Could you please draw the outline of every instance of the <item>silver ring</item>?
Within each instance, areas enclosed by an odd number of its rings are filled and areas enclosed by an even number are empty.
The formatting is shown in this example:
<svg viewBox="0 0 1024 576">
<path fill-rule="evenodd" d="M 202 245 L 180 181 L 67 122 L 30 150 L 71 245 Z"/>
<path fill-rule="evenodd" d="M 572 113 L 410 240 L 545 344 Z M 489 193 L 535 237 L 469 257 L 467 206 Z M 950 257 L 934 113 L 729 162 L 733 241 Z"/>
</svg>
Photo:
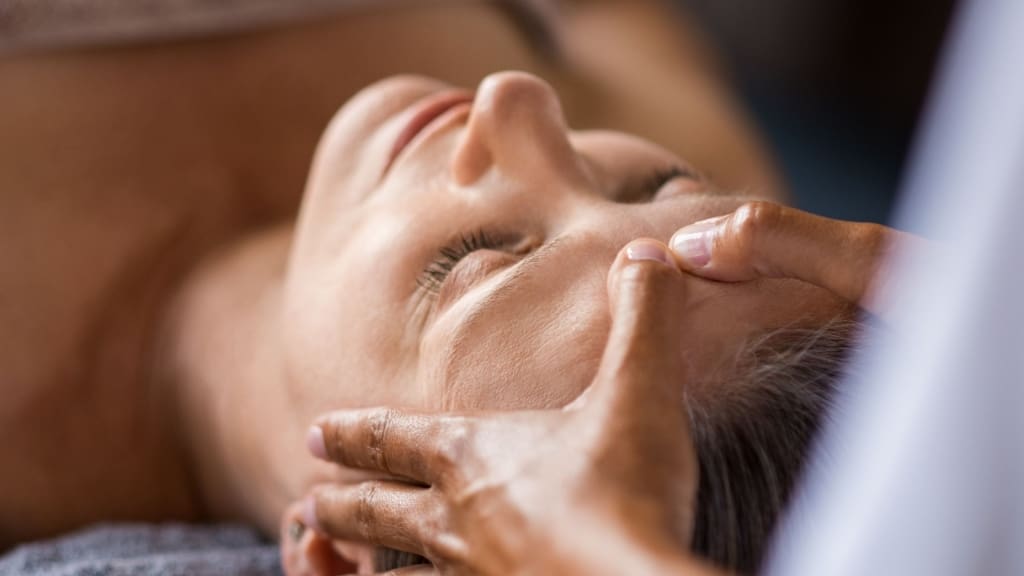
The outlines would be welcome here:
<svg viewBox="0 0 1024 576">
<path fill-rule="evenodd" d="M 306 527 L 302 522 L 296 520 L 291 522 L 288 527 L 288 533 L 292 540 L 296 542 L 300 541 L 305 533 Z"/>
</svg>

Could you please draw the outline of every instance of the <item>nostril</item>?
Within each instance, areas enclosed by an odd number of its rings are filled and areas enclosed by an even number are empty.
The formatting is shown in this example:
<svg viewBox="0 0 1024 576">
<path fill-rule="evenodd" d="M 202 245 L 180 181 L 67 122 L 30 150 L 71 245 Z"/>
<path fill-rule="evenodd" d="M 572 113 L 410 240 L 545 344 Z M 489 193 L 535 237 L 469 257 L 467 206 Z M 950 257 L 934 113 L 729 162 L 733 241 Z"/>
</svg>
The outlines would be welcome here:
<svg viewBox="0 0 1024 576">
<path fill-rule="evenodd" d="M 469 186 L 477 182 L 485 175 L 492 165 L 493 161 L 487 141 L 480 128 L 477 124 L 475 109 L 472 113 L 465 133 L 456 146 L 450 165 L 451 180 L 458 186 Z"/>
<path fill-rule="evenodd" d="M 501 72 L 486 77 L 479 86 L 464 136 L 457 145 L 451 165 L 451 177 L 456 184 L 464 186 L 476 182 L 493 167 L 512 179 L 549 182 L 559 175 L 577 180 L 582 179 L 578 158 L 570 142 L 568 129 L 558 97 L 553 88 L 540 78 L 521 72 Z"/>
</svg>

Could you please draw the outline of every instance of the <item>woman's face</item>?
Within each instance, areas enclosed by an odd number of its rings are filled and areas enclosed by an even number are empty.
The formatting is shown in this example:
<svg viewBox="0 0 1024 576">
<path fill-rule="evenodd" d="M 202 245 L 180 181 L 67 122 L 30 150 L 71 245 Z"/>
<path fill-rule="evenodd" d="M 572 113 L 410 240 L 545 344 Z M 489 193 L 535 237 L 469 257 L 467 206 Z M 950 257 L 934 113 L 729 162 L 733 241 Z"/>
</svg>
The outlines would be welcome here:
<svg viewBox="0 0 1024 576">
<path fill-rule="evenodd" d="M 617 252 L 629 241 L 643 236 L 666 241 L 677 228 L 697 220 L 729 212 L 749 198 L 717 192 L 670 152 L 635 137 L 609 132 L 569 132 L 556 95 L 545 82 L 519 72 L 488 76 L 473 95 L 423 78 L 399 77 L 370 86 L 347 103 L 327 128 L 314 162 L 288 271 L 284 336 L 292 395 L 312 416 L 330 408 L 381 405 L 444 409 L 550 407 L 565 405 L 579 395 L 596 372 L 610 324 L 605 276 Z M 838 303 L 824 291 L 792 280 L 720 285 L 688 276 L 684 316 L 664 320 L 686 323 L 687 335 L 678 347 L 690 366 L 679 382 L 719 382 L 751 333 L 803 321 L 813 322 L 837 311 Z"/>
</svg>

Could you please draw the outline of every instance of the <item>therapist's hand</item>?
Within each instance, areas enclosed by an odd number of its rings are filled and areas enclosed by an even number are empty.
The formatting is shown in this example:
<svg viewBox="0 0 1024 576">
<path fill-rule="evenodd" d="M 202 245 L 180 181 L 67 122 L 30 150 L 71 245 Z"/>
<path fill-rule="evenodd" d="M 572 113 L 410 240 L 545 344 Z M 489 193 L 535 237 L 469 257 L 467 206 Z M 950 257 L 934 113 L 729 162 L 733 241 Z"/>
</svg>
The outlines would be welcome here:
<svg viewBox="0 0 1024 576">
<path fill-rule="evenodd" d="M 355 486 L 327 485 L 316 488 L 307 500 L 306 520 L 319 534 L 407 551 L 427 557 L 442 574 L 550 574 L 697 573 L 706 569 L 688 557 L 698 478 L 697 462 L 684 403 L 683 360 L 678 350 L 680 309 L 685 299 L 683 276 L 663 244 L 642 239 L 623 249 L 608 275 L 613 328 L 597 376 L 583 399 L 567 409 L 479 414 L 429 414 L 389 409 L 339 411 L 319 419 L 310 432 L 310 449 L 315 455 L 333 462 L 406 480 L 369 481 Z"/>
<path fill-rule="evenodd" d="M 715 280 L 732 282 L 752 280 L 759 277 L 794 278 L 817 285 L 875 314 L 882 314 L 876 297 L 884 287 L 887 276 L 880 268 L 892 247 L 902 243 L 922 243 L 919 238 L 878 224 L 849 222 L 826 218 L 769 202 L 758 201 L 745 204 L 731 214 L 694 223 L 677 231 L 669 243 L 682 268 L 692 274 Z"/>
</svg>

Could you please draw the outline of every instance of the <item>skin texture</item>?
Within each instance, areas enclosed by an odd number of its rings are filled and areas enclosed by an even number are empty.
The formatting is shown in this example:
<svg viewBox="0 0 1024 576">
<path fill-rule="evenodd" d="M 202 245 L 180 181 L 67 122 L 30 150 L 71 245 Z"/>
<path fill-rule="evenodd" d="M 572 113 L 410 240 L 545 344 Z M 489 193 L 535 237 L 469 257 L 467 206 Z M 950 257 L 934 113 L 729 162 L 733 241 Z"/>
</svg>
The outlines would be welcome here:
<svg viewBox="0 0 1024 576">
<path fill-rule="evenodd" d="M 670 245 L 681 267 L 694 275 L 725 282 L 740 282 L 763 278 L 795 278 L 822 287 L 876 315 L 883 314 L 878 295 L 886 292 L 886 273 L 879 272 L 894 247 L 923 243 L 919 238 L 878 224 L 849 222 L 826 218 L 769 202 L 752 202 L 727 215 L 695 223 L 681 229 L 674 234 Z"/>
<path fill-rule="evenodd" d="M 357 487 L 322 486 L 315 493 L 317 532 L 403 549 L 428 557 L 441 574 L 603 573 L 616 563 L 611 551 L 637 541 L 652 550 L 684 549 L 690 540 L 694 496 L 697 488 L 696 460 L 683 407 L 685 391 L 673 378 L 684 370 L 675 344 L 690 326 L 670 320 L 685 308 L 688 297 L 682 276 L 663 245 L 645 241 L 646 251 L 657 250 L 665 260 L 630 260 L 626 254 L 640 254 L 639 243 L 631 244 L 613 266 L 608 278 L 612 327 L 605 354 L 585 400 L 566 410 L 507 413 L 468 418 L 453 415 L 441 420 L 411 412 L 372 411 L 336 415 L 320 422 L 313 449 L 335 462 L 426 483 L 429 489 L 391 481 L 366 482 Z M 587 531 L 594 526 L 622 526 L 622 535 Z M 548 534 L 587 533 L 579 539 L 549 539 Z M 619 491 L 636 496 L 626 507 L 620 506 Z M 647 465 L 655 461 L 664 474 L 651 474 Z M 420 448 L 435 458 L 421 459 Z M 580 518 L 582 510 L 596 518 Z"/>
<path fill-rule="evenodd" d="M 0 408 L 0 462 L 15 472 L 0 479 L 0 547 L 105 520 L 243 520 L 273 533 L 288 502 L 323 480 L 358 482 L 366 474 L 316 463 L 300 449 L 308 422 L 326 409 L 376 405 L 434 408 L 558 407 L 575 397 L 595 374 L 610 323 L 603 280 L 616 251 L 630 239 L 649 235 L 662 241 L 685 222 L 731 211 L 738 199 L 691 195 L 700 190 L 738 190 L 777 198 L 781 188 L 769 161 L 706 59 L 693 31 L 677 44 L 681 22 L 656 2 L 577 2 L 565 12 L 565 59 L 555 64 L 530 51 L 528 43 L 489 2 L 411 3 L 401 10 L 352 12 L 314 22 L 192 41 L 7 55 L 0 60 L 0 222 L 6 234 L 0 246 L 0 351 L 5 399 Z M 297 233 L 293 224 L 315 144 L 338 105 L 373 80 L 412 69 L 472 88 L 492 70 L 530 69 L 560 88 L 572 126 L 613 128 L 647 135 L 712 176 L 707 182 L 675 182 L 658 206 L 621 202 L 625 181 L 677 160 L 664 150 L 620 135 L 568 134 L 551 110 L 551 91 L 534 81 L 508 82 L 487 97 L 497 105 L 479 114 L 478 143 L 465 145 L 471 182 L 451 186 L 452 149 L 425 144 L 401 163 L 373 204 L 355 208 L 360 158 L 379 167 L 388 136 L 345 120 L 325 138 Z M 492 288 L 478 282 L 419 333 L 408 307 L 416 276 L 440 241 L 506 217 L 511 231 L 541 242 L 563 237 L 560 257 L 533 271 L 511 300 L 465 327 L 462 314 Z M 703 297 L 702 333 L 689 335 L 694 371 L 709 379 L 719 362 L 749 331 L 827 313 L 830 297 L 790 282 L 767 282 L 747 290 L 695 285 L 692 292 Z M 367 108 L 379 120 L 428 87 L 409 88 L 363 93 Z M 494 148 L 507 133 L 506 153 L 478 155 L 472 151 Z M 448 133 L 448 145 L 465 140 L 462 128 Z M 556 158 L 538 154 L 554 147 L 565 152 Z"/>
<path fill-rule="evenodd" d="M 0 476 L 0 548 L 100 521 L 230 520 L 254 523 L 273 534 L 283 508 L 315 481 L 336 475 L 298 451 L 308 422 L 325 409 L 365 402 L 411 404 L 426 392 L 384 384 L 382 371 L 351 372 L 362 349 L 340 350 L 323 341 L 308 374 L 283 357 L 283 297 L 296 216 L 316 143 L 340 105 L 371 82 L 410 70 L 470 88 L 494 70 L 517 69 L 539 74 L 560 89 L 573 126 L 609 128 L 645 135 L 698 165 L 724 187 L 771 195 L 782 189 L 770 161 L 683 18 L 653 0 L 624 3 L 566 2 L 557 30 L 563 53 L 541 55 L 505 12 L 492 2 L 405 2 L 400 9 L 364 9 L 221 36 L 62 50 L 34 50 L 0 55 L 0 211 L 0 361 L 4 399 L 0 406 L 0 462 L 15 473 Z M 572 394 L 545 390 L 537 399 L 551 405 Z M 344 356 L 336 371 L 323 372 L 327 359 Z M 358 275 L 372 286 L 373 270 L 363 266 Z M 405 180 L 410 190 L 423 190 L 424 181 Z M 315 375 L 315 387 L 291 380 Z M 366 332 L 367 338 L 384 339 L 383 329 Z"/>
<path fill-rule="evenodd" d="M 488 3 L 459 2 L 422 9 L 344 11 L 333 17 L 218 37 L 0 55 L 0 228 L 0 359 L 3 399 L 0 409 L 0 463 L 18 472 L 0 477 L 0 548 L 100 521 L 229 520 L 259 521 L 252 501 L 267 495 L 235 497 L 250 490 L 243 481 L 221 494 L 206 493 L 197 479 L 220 474 L 224 463 L 200 463 L 194 453 L 241 443 L 199 423 L 208 418 L 233 417 L 240 402 L 264 384 L 249 372 L 272 338 L 242 339 L 237 328 L 262 324 L 251 320 L 287 256 L 288 232 L 269 242 L 265 228 L 294 221 L 313 152 L 328 120 L 350 96 L 376 79 L 412 69 L 470 86 L 494 69 L 514 68 L 541 71 L 544 67 L 514 26 Z M 208 345 L 201 370 L 170 341 L 180 321 L 178 302 L 212 302 L 202 327 Z M 184 372 L 203 372 L 204 384 L 180 384 Z M 254 463 L 246 475 L 266 475 Z M 468 59 L 463 46 L 476 46 Z"/>
<path fill-rule="evenodd" d="M 308 423 L 325 410 L 374 406 L 444 410 L 556 408 L 571 403 L 593 381 L 609 333 L 606 273 L 620 248 L 635 237 L 650 237 L 665 242 L 681 225 L 729 212 L 750 198 L 720 192 L 667 150 L 623 133 L 569 131 L 553 88 L 537 77 L 517 72 L 490 75 L 465 100 L 447 84 L 418 77 L 396 77 L 368 87 L 343 106 L 325 132 L 314 161 L 296 228 L 282 227 L 224 251 L 197 271 L 174 305 L 167 334 L 184 434 L 196 472 L 196 486 L 214 517 L 240 517 L 275 531 L 286 505 L 320 482 L 354 484 L 371 477 L 364 471 L 317 464 L 300 450 Z M 841 310 L 841 303 L 827 291 L 787 278 L 730 285 L 689 277 L 683 283 L 692 296 L 675 320 L 694 327 L 675 343 L 684 368 L 677 377 L 693 396 L 722 394 L 737 350 L 755 333 L 796 324 L 818 325 Z M 460 261 L 443 283 L 424 283 L 425 270 L 435 270 L 441 251 L 482 235 L 493 241 Z M 392 158 L 396 143 L 418 113 L 437 98 L 454 102 Z M 674 166 L 678 174 L 656 191 L 645 183 Z"/>
<path fill-rule="evenodd" d="M 409 108 L 449 87 L 417 78 L 400 78 L 368 88 L 341 111 L 325 134 L 314 168 L 291 254 L 285 290 L 285 356 L 298 399 L 307 390 L 330 389 L 339 376 L 368 374 L 371 382 L 402 382 L 402 396 L 388 401 L 433 408 L 548 407 L 564 405 L 576 397 L 591 380 L 609 327 L 604 277 L 619 248 L 631 239 L 644 236 L 665 239 L 682 224 L 735 209 L 747 199 L 719 193 L 703 180 L 686 176 L 675 178 L 653 195 L 638 190 L 647 175 L 685 164 L 663 149 L 622 134 L 568 131 L 554 90 L 537 78 L 516 72 L 491 75 L 479 86 L 473 103 L 454 107 L 403 150 L 382 178 L 394 140 L 410 116 Z M 786 280 L 728 286 L 689 278 L 694 299 L 685 314 L 704 329 L 679 347 L 688 354 L 688 369 L 703 375 L 711 374 L 749 332 L 830 311 L 833 301 L 822 290 Z M 416 285 L 440 248 L 479 232 L 501 244 L 469 255 L 434 295 Z M 371 405 L 379 388 L 354 385 L 350 391 Z M 547 376 L 554 370 L 563 375 L 564 384 L 552 389 Z M 514 387 L 495 382 L 495 375 L 516 374 Z M 573 345 L 549 347 L 555 340 Z"/>
<path fill-rule="evenodd" d="M 454 107 L 388 163 L 391 148 L 417 103 L 449 88 L 424 79 L 400 78 L 367 89 L 343 108 L 326 133 L 315 162 L 283 289 L 282 362 L 293 408 L 311 418 L 325 406 L 353 407 L 378 405 L 435 410 L 557 408 L 572 402 L 594 380 L 610 327 L 606 273 L 623 245 L 640 236 L 666 241 L 681 225 L 735 209 L 747 199 L 713 192 L 706 182 L 689 176 L 678 177 L 651 196 L 636 197 L 636 178 L 682 162 L 657 146 L 620 134 L 569 132 L 554 91 L 540 79 L 517 72 L 489 76 L 477 89 L 472 105 Z M 800 322 L 816 323 L 836 313 L 840 304 L 828 291 L 789 279 L 726 284 L 685 276 L 675 285 L 687 302 L 666 312 L 665 321 L 687 326 L 672 340 L 676 382 L 691 394 L 719 395 L 735 352 L 752 333 Z M 508 241 L 503 246 L 477 251 L 458 264 L 436 295 L 424 295 L 416 283 L 439 249 L 479 228 Z M 336 469 L 334 481 L 351 484 L 366 478 L 347 469 Z"/>
<path fill-rule="evenodd" d="M 760 276 L 800 278 L 871 310 L 873 290 L 887 275 L 879 271 L 888 249 L 921 240 L 882 226 L 831 220 L 775 204 L 753 201 L 730 214 L 681 228 L 673 237 L 673 250 L 648 240 L 634 241 L 622 251 L 608 274 L 613 326 L 599 372 L 584 399 L 563 410 L 495 413 L 431 414 L 380 409 L 331 413 L 319 419 L 308 435 L 311 453 L 342 465 L 385 473 L 391 480 L 367 482 L 355 487 L 321 486 L 286 516 L 284 526 L 312 526 L 301 538 L 283 537 L 285 568 L 290 575 L 325 574 L 326 563 L 344 558 L 330 544 L 330 538 L 352 539 L 413 552 L 429 559 L 434 566 L 416 569 L 424 574 L 631 573 L 714 573 L 682 553 L 689 544 L 688 533 L 678 531 L 692 509 L 696 462 L 688 438 L 686 418 L 675 408 L 683 398 L 672 377 L 680 369 L 673 345 L 689 328 L 683 323 L 665 321 L 692 296 L 680 287 L 686 272 L 728 282 L 749 282 Z M 705 245 L 695 248 L 689 240 L 697 234 Z"/>
</svg>

